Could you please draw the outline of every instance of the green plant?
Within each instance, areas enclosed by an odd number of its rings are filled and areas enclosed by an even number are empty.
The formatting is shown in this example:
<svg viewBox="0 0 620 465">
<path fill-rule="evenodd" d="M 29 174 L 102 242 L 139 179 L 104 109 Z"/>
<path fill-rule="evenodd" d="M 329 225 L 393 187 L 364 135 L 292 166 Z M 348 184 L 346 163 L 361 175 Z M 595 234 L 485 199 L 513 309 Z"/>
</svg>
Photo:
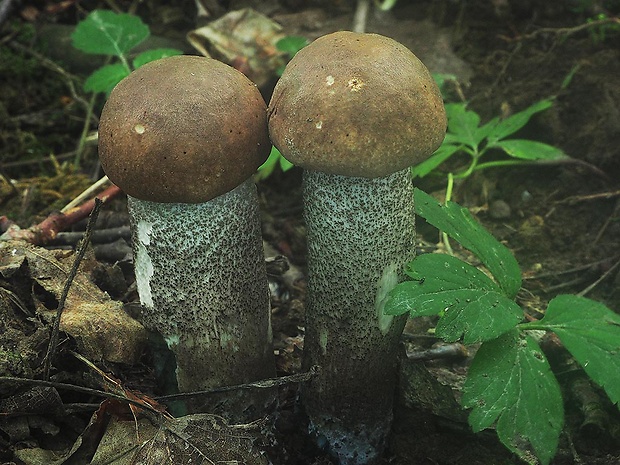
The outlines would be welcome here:
<svg viewBox="0 0 620 465">
<path fill-rule="evenodd" d="M 591 39 L 594 44 L 599 44 L 603 42 L 611 36 L 617 35 L 620 30 L 620 20 L 617 18 L 610 18 L 606 13 L 600 13 L 586 20 L 586 24 L 594 24 L 607 21 L 607 20 L 614 21 L 606 24 L 602 24 L 588 28 Z"/>
<path fill-rule="evenodd" d="M 465 178 L 469 177 L 473 172 L 492 167 L 508 166 L 543 161 L 555 161 L 569 157 L 560 149 L 542 142 L 523 139 L 512 139 L 508 138 L 526 125 L 533 115 L 547 109 L 552 106 L 553 99 L 545 99 L 503 120 L 497 117 L 480 126 L 480 116 L 474 111 L 467 109 L 467 103 L 449 103 L 445 105 L 448 121 L 448 131 L 443 143 L 429 159 L 412 168 L 412 175 L 420 177 L 426 176 L 454 155 L 461 153 L 468 154 L 471 158 L 468 166 L 455 173 L 449 172 L 446 199 L 450 201 L 454 179 Z M 481 162 L 482 157 L 494 150 L 499 150 L 509 155 L 509 159 Z"/>
<path fill-rule="evenodd" d="M 276 147 L 272 147 L 271 153 L 268 158 L 259 168 L 255 176 L 256 180 L 263 180 L 269 177 L 278 165 L 283 173 L 294 167 L 294 164 L 285 159 Z M 276 49 L 287 54 L 290 60 L 295 56 L 298 51 L 308 45 L 308 41 L 305 37 L 299 36 L 285 36 L 276 43 Z M 277 74 L 281 76 L 286 66 L 285 64 L 277 70 Z"/>
<path fill-rule="evenodd" d="M 532 331 L 540 330 L 553 332 L 593 381 L 603 388 L 613 403 L 620 402 L 620 316 L 598 302 L 574 295 L 560 295 L 551 300 L 541 321 L 523 322 L 523 311 L 514 299 L 522 284 L 519 265 L 508 249 L 477 223 L 468 210 L 452 202 L 442 205 L 425 192 L 415 189 L 416 212 L 434 226 L 443 231 L 475 254 L 486 268 L 488 274 L 453 256 L 441 254 L 427 254 L 419 256 L 408 265 L 407 273 L 412 280 L 397 285 L 390 295 L 384 311 L 389 315 L 409 314 L 411 318 L 432 315 L 440 316 L 434 334 L 446 341 L 452 342 L 462 339 L 465 344 L 482 343 L 471 365 L 464 388 L 462 403 L 465 408 L 471 408 L 469 424 L 477 432 L 494 425 L 499 438 L 506 447 L 530 464 L 548 464 L 555 454 L 564 419 L 564 413 L 560 387 Z"/>
<path fill-rule="evenodd" d="M 118 14 L 108 10 L 94 10 L 86 18 L 78 24 L 72 36 L 72 43 L 74 47 L 88 54 L 104 55 L 117 58 L 120 62 L 105 65 L 93 72 L 86 80 L 84 84 L 84 90 L 97 93 L 102 92 L 109 94 L 113 87 L 133 70 L 148 62 L 169 56 L 182 54 L 180 50 L 169 48 L 162 48 L 145 51 L 134 57 L 130 64 L 130 52 L 137 46 L 149 37 L 150 33 L 149 27 L 138 17 L 130 14 Z"/>
<path fill-rule="evenodd" d="M 285 172 L 289 170 L 294 167 L 294 164 L 290 162 L 285 158 L 284 158 L 280 152 L 276 147 L 272 147 L 270 154 L 267 160 L 259 167 L 255 176 L 256 181 L 263 180 L 269 177 L 278 166 L 279 166 L 282 172 Z"/>
</svg>

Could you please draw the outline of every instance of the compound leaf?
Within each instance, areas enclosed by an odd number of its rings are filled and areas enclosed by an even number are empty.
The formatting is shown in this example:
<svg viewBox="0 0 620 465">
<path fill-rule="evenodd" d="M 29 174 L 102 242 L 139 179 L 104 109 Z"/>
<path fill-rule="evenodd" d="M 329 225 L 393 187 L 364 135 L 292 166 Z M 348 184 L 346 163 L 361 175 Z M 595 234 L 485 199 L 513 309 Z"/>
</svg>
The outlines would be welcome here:
<svg viewBox="0 0 620 465">
<path fill-rule="evenodd" d="M 483 343 L 476 355 L 469 370 L 462 399 L 463 407 L 472 408 L 468 421 L 476 433 L 495 424 L 498 436 L 503 444 L 527 462 L 533 464 L 537 463 L 535 456 L 544 464 L 548 464 L 555 454 L 564 419 L 564 413 L 560 388 L 543 353 L 537 343 L 529 336 L 515 329 L 493 340 Z"/>
<path fill-rule="evenodd" d="M 484 138 L 479 136 L 477 132 L 480 121 L 479 115 L 472 111 L 467 110 L 466 104 L 456 103 L 446 104 L 445 108 L 448 119 L 448 131 L 454 139 L 476 150 L 479 144 Z"/>
<path fill-rule="evenodd" d="M 386 305 L 385 312 L 389 314 L 399 314 L 408 313 L 412 318 L 427 315 L 441 315 L 436 330 L 436 335 L 449 342 L 457 341 L 462 337 L 465 345 L 495 338 L 516 326 L 522 318 L 523 312 L 515 302 L 503 295 L 495 282 L 478 269 L 454 257 L 441 254 L 427 254 L 417 257 L 411 264 L 412 269 L 407 273 L 414 279 L 395 286 Z"/>
<path fill-rule="evenodd" d="M 544 317 L 536 326 L 541 326 L 555 333 L 567 349 L 584 369 L 587 374 L 591 378 L 603 388 L 613 403 L 620 403 L 620 316 L 615 313 L 601 303 L 583 297 L 572 295 L 559 295 L 550 301 Z M 522 327 L 527 330 L 528 324 Z"/>
<path fill-rule="evenodd" d="M 416 188 L 414 194 L 416 213 L 424 218 L 431 224 L 457 241 L 464 247 L 473 252 L 483 263 L 497 281 L 504 294 L 511 299 L 515 297 L 521 285 L 521 275 L 518 263 L 509 250 L 499 242 L 474 219 L 468 210 L 451 201 L 446 205 L 442 205 L 431 196 Z"/>
<path fill-rule="evenodd" d="M 524 110 L 509 117 L 496 124 L 493 130 L 488 135 L 489 143 L 491 144 L 508 136 L 514 133 L 526 125 L 534 114 L 538 113 L 551 107 L 553 103 L 553 99 L 546 99 L 532 105 Z"/>
<path fill-rule="evenodd" d="M 509 139 L 496 142 L 492 146 L 501 149 L 514 158 L 529 160 L 556 160 L 569 158 L 561 149 L 541 142 L 521 139 Z"/>
<path fill-rule="evenodd" d="M 94 10 L 86 18 L 78 24 L 72 35 L 73 46 L 86 53 L 117 56 L 123 56 L 149 36 L 150 32 L 148 26 L 144 24 L 139 17 L 128 14 L 118 14 L 108 10 Z"/>
<path fill-rule="evenodd" d="M 411 172 L 414 177 L 424 177 L 435 169 L 455 153 L 462 149 L 460 145 L 452 145 L 444 142 L 433 154 L 432 156 L 419 164 L 412 167 Z"/>
</svg>

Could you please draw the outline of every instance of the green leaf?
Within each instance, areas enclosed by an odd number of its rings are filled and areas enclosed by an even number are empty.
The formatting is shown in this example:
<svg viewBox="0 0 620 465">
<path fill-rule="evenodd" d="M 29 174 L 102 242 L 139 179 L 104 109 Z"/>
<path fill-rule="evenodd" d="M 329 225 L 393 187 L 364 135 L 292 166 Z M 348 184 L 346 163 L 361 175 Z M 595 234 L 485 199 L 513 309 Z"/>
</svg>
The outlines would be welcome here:
<svg viewBox="0 0 620 465">
<path fill-rule="evenodd" d="M 279 165 L 282 171 L 285 172 L 292 168 L 294 165 L 283 157 L 279 151 L 276 147 L 272 147 L 270 154 L 267 160 L 259 167 L 255 176 L 256 180 L 263 180 L 270 176 L 278 165 Z"/>
<path fill-rule="evenodd" d="M 114 87 L 119 82 L 131 72 L 126 67 L 119 63 L 117 64 L 105 65 L 94 72 L 87 78 L 84 84 L 84 90 L 88 92 L 96 92 L 109 93 Z"/>
<path fill-rule="evenodd" d="M 411 263 L 411 270 L 407 273 L 414 279 L 398 285 L 393 289 L 385 308 L 386 314 L 399 314 L 408 313 L 412 317 L 438 314 L 442 315 L 436 328 L 436 335 L 449 342 L 457 341 L 462 337 L 465 344 L 493 339 L 515 327 L 522 319 L 523 313 L 520 307 L 512 300 L 503 295 L 497 284 L 481 271 L 457 258 L 442 254 L 426 254 L 418 257 Z"/>
<path fill-rule="evenodd" d="M 444 143 L 433 153 L 433 155 L 421 163 L 413 167 L 411 171 L 413 177 L 424 177 L 435 169 L 455 153 L 461 150 L 461 145 L 457 146 Z"/>
<path fill-rule="evenodd" d="M 480 121 L 479 115 L 472 111 L 466 110 L 466 104 L 460 103 L 454 103 L 450 104 L 446 104 L 445 108 L 448 120 L 448 132 L 457 140 L 461 143 L 466 145 L 477 151 L 478 146 L 484 137 L 480 138 L 480 136 L 477 132 Z"/>
<path fill-rule="evenodd" d="M 414 194 L 416 213 L 424 218 L 431 224 L 457 241 L 463 246 L 474 253 L 491 273 L 506 296 L 513 299 L 521 287 L 521 273 L 517 261 L 508 249 L 500 243 L 473 218 L 469 211 L 450 201 L 446 206 L 442 205 L 429 195 L 416 188 Z"/>
<path fill-rule="evenodd" d="M 553 99 L 546 99 L 532 105 L 524 110 L 513 115 L 496 124 L 494 130 L 487 135 L 491 144 L 514 133 L 526 125 L 534 114 L 538 113 L 551 107 L 553 103 Z"/>
<path fill-rule="evenodd" d="M 289 170 L 295 166 L 294 164 L 287 160 L 284 156 L 280 155 L 279 160 L 280 167 L 283 173 Z"/>
<path fill-rule="evenodd" d="M 287 53 L 291 58 L 300 50 L 306 46 L 309 42 L 305 37 L 299 36 L 286 36 L 276 42 L 276 48 L 281 51 Z"/>
<path fill-rule="evenodd" d="M 513 330 L 492 341 L 484 342 L 478 351 L 470 368 L 464 387 L 462 401 L 463 406 L 472 409 L 468 420 L 475 433 L 496 424 L 496 431 L 501 442 L 512 451 L 531 464 L 537 463 L 533 456 L 537 456 L 544 465 L 548 464 L 555 454 L 564 419 L 563 405 L 560 388 L 542 351 L 533 339 L 517 330 Z"/>
<path fill-rule="evenodd" d="M 156 49 L 148 50 L 137 55 L 134 59 L 132 63 L 134 70 L 145 64 L 163 58 L 172 56 L 181 55 L 183 52 L 177 49 L 169 48 L 160 48 Z"/>
<path fill-rule="evenodd" d="M 620 403 L 620 316 L 601 303 L 583 297 L 572 295 L 559 295 L 550 301 L 544 317 L 540 322 L 529 324 L 543 327 L 555 333 L 567 349 L 584 369 L 588 376 L 603 388 L 613 403 Z M 527 329 L 527 324 L 521 327 Z"/>
<path fill-rule="evenodd" d="M 148 37 L 150 33 L 148 28 L 139 17 L 128 14 L 117 14 L 108 10 L 94 10 L 86 18 L 78 24 L 72 35 L 73 46 L 85 53 L 117 56 L 122 57 Z"/>
<path fill-rule="evenodd" d="M 541 142 L 519 139 L 509 139 L 496 142 L 488 147 L 496 147 L 502 149 L 509 155 L 516 158 L 530 160 L 556 160 L 569 158 L 561 149 Z"/>
</svg>

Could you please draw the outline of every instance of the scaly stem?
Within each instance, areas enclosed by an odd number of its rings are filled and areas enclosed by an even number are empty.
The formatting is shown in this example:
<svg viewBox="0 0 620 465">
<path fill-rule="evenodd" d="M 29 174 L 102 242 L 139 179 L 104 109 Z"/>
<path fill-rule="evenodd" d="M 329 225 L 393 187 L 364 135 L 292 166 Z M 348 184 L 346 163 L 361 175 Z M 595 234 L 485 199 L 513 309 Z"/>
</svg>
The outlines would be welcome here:
<svg viewBox="0 0 620 465">
<path fill-rule="evenodd" d="M 306 303 L 306 335 L 304 349 L 304 366 L 321 366 L 318 377 L 302 387 L 302 401 L 310 420 L 310 430 L 317 436 L 317 442 L 326 444 L 342 465 L 371 463 L 382 452 L 391 424 L 398 344 L 405 320 L 384 315 L 383 308 L 388 292 L 404 278 L 404 266 L 414 258 L 415 233 L 412 179 L 407 169 L 383 178 L 372 179 L 338 176 L 305 170 L 303 183 L 308 246 L 308 293 Z"/>
</svg>

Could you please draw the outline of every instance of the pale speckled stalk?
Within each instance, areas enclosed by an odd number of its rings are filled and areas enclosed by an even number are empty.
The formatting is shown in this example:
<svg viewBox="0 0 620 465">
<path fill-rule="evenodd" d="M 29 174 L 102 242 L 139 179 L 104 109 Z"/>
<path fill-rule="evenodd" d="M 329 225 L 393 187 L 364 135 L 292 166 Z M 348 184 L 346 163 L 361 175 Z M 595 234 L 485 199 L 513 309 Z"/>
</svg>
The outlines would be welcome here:
<svg viewBox="0 0 620 465">
<path fill-rule="evenodd" d="M 385 177 L 372 179 L 325 174 L 313 171 L 305 171 L 303 185 L 308 246 L 308 293 L 306 303 L 306 332 L 304 346 L 304 366 L 319 365 L 321 369 L 318 377 L 302 386 L 302 401 L 310 420 L 310 429 L 319 444 L 325 447 L 344 465 L 373 463 L 383 451 L 392 420 L 393 397 L 396 384 L 397 350 L 405 319 L 385 316 L 383 310 L 387 293 L 404 278 L 404 265 L 413 259 L 415 236 L 413 186 L 409 170 L 404 170 Z"/>
<path fill-rule="evenodd" d="M 160 333 L 175 356 L 177 365 L 176 377 L 180 393 L 216 387 L 234 385 L 275 376 L 270 319 L 269 296 L 260 229 L 256 188 L 252 181 L 248 180 L 228 193 L 201 204 L 157 203 L 129 197 L 128 202 L 131 220 L 137 288 L 143 308 L 143 323 L 149 329 Z M 262 417 L 274 400 L 275 392 L 262 390 L 238 390 L 224 395 L 202 397 L 190 404 L 190 410 L 221 414 L 234 423 Z"/>
</svg>

